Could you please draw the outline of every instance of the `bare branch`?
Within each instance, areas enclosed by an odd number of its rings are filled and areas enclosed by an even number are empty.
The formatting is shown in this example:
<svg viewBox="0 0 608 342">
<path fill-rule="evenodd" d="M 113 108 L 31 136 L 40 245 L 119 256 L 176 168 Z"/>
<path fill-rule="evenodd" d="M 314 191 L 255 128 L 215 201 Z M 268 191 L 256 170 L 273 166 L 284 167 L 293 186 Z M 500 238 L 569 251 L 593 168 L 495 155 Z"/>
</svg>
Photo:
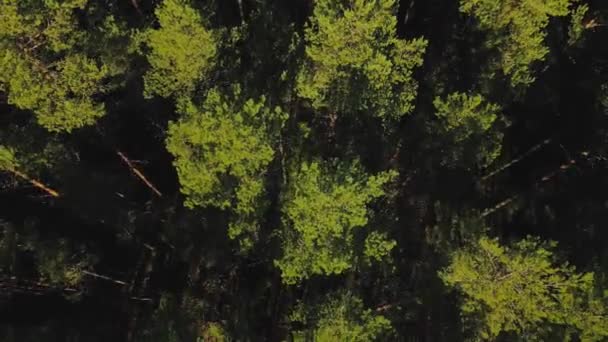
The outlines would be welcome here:
<svg viewBox="0 0 608 342">
<path fill-rule="evenodd" d="M 498 169 L 492 172 L 481 178 L 482 182 L 487 180 L 507 169 L 513 165 L 519 162 L 528 156 L 537 151 L 544 146 L 551 143 L 552 139 L 547 139 L 534 146 L 524 153 Z"/>
<path fill-rule="evenodd" d="M 60 196 L 58 192 L 48 187 L 39 181 L 35 179 L 30 178 L 27 174 L 21 172 L 15 169 L 7 170 L 10 172 L 14 174 L 14 175 L 27 181 L 35 187 L 45 192 L 51 196 L 56 198 Z"/>
<path fill-rule="evenodd" d="M 114 279 L 110 277 L 96 273 L 84 270 L 83 269 L 82 273 L 97 278 L 106 280 L 123 286 L 126 285 L 127 285 L 127 283 L 123 281 Z"/>
<path fill-rule="evenodd" d="M 121 151 L 117 151 L 118 155 L 121 159 L 138 178 L 149 188 L 159 197 L 162 197 L 162 193 L 144 176 L 142 172 L 137 169 L 133 164 Z"/>
</svg>

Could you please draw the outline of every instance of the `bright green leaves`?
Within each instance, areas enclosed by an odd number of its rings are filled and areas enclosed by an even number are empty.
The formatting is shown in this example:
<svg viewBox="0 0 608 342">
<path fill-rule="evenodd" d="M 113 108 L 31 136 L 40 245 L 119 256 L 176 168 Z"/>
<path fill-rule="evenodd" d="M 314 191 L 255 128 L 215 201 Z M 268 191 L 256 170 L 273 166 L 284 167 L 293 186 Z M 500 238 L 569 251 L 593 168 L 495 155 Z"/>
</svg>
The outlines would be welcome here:
<svg viewBox="0 0 608 342">
<path fill-rule="evenodd" d="M 584 32 L 586 29 L 584 20 L 589 10 L 589 6 L 586 4 L 581 4 L 571 10 L 571 18 L 570 25 L 568 31 L 568 44 L 572 46 L 577 44 L 583 38 Z"/>
<path fill-rule="evenodd" d="M 57 62 L 52 70 L 46 69 L 36 70 L 39 66 L 20 59 L 15 55 L 8 53 L 7 58 L 15 58 L 12 65 L 4 65 L 5 77 L 0 76 L 0 81 L 7 83 L 9 90 L 9 103 L 23 109 L 30 109 L 37 114 L 38 123 L 51 132 L 67 131 L 93 124 L 97 119 L 105 114 L 104 104 L 93 101 L 92 97 L 98 92 L 103 90 L 103 82 L 108 70 L 104 67 L 99 67 L 96 62 L 80 54 L 71 55 Z"/>
<path fill-rule="evenodd" d="M 182 96 L 192 92 L 199 81 L 201 81 L 213 65 L 216 49 L 215 39 L 210 31 L 204 26 L 202 17 L 197 10 L 191 7 L 187 0 L 165 0 L 155 12 L 160 28 L 146 31 L 144 40 L 150 49 L 146 56 L 152 68 L 144 75 L 145 87 L 145 96 L 149 97 L 156 95 L 167 97 L 174 95 Z"/>
<path fill-rule="evenodd" d="M 498 105 L 487 103 L 481 95 L 470 96 L 463 93 L 451 93 L 444 101 L 440 98 L 436 98 L 433 103 L 436 109 L 436 114 L 445 124 L 445 128 L 450 131 L 455 131 L 458 140 L 464 140 L 472 134 L 487 131 L 492 125 L 496 119 L 500 109 Z"/>
<path fill-rule="evenodd" d="M 406 41 L 397 39 L 396 35 L 395 0 L 353 0 L 343 1 L 321 0 L 315 2 L 314 14 L 305 32 L 306 48 L 306 59 L 299 73 L 297 83 L 297 92 L 299 96 L 310 101 L 315 109 L 336 113 L 351 114 L 355 112 L 368 111 L 381 118 L 397 118 L 413 109 L 413 101 L 416 95 L 417 84 L 412 75 L 414 69 L 422 64 L 427 42 L 422 38 Z"/>
<path fill-rule="evenodd" d="M 0 146 L 0 170 L 5 171 L 11 171 L 17 168 L 18 164 L 13 150 L 5 146 L 1 145 Z"/>
<path fill-rule="evenodd" d="M 27 1 L 5 0 L 0 5 L 0 39 L 8 39 L 22 48 L 31 52 L 39 48 L 55 53 L 61 52 L 71 48 L 83 39 L 84 33 L 76 29 L 78 20 L 74 14 L 74 10 L 83 10 L 89 0 L 55 1 Z"/>
<path fill-rule="evenodd" d="M 372 231 L 367 237 L 365 241 L 364 248 L 364 255 L 371 260 L 376 261 L 381 261 L 386 258 L 397 244 L 396 241 L 392 240 L 385 234 L 374 231 Z"/>
<path fill-rule="evenodd" d="M 394 172 L 386 172 L 373 176 L 366 175 L 357 164 L 337 167 L 331 167 L 314 162 L 309 164 L 305 163 L 291 176 L 290 187 L 283 206 L 284 223 L 285 227 L 283 234 L 283 256 L 274 262 L 282 273 L 283 281 L 288 284 L 294 284 L 313 275 L 323 275 L 340 274 L 354 266 L 356 256 L 354 242 L 355 231 L 365 226 L 368 221 L 368 204 L 373 200 L 384 195 L 383 185 L 396 176 Z M 369 241 L 370 256 L 377 257 L 389 252 L 393 245 L 379 237 Z"/>
<path fill-rule="evenodd" d="M 0 12 L 3 20 L 0 20 L 0 89 L 8 93 L 8 102 L 18 108 L 33 111 L 36 115 L 38 123 L 51 132 L 68 132 L 81 127 L 92 124 L 105 113 L 104 105 L 93 98 L 109 90 L 106 82 L 111 70 L 116 74 L 120 72 L 120 68 L 99 62 L 103 60 L 111 64 L 111 59 L 105 57 L 103 50 L 100 46 L 94 46 L 105 41 L 99 34 L 93 39 L 91 33 L 80 30 L 76 11 L 84 11 L 87 0 L 72 1 L 60 2 L 51 1 L 19 3 L 15 1 L 4 1 L 0 6 Z"/>
<path fill-rule="evenodd" d="M 230 226 L 229 235 L 233 238 L 245 233 L 255 234 L 257 228 L 249 219 L 259 210 L 264 190 L 264 177 L 267 168 L 274 156 L 273 148 L 286 116 L 279 108 L 267 108 L 264 98 L 242 100 L 237 96 L 223 96 L 216 90 L 211 90 L 200 110 L 188 101 L 182 101 L 180 110 L 184 116 L 177 122 L 171 123 L 169 127 L 169 135 L 166 142 L 167 148 L 175 157 L 174 164 L 178 173 L 182 193 L 186 196 L 185 205 L 191 208 L 209 206 L 221 209 L 230 209 L 237 217 Z"/>
<path fill-rule="evenodd" d="M 306 325 L 312 326 L 311 330 L 295 332 L 294 341 L 311 341 L 323 342 L 344 341 L 363 342 L 384 340 L 392 329 L 390 321 L 383 316 L 374 314 L 372 310 L 366 309 L 360 299 L 348 293 L 339 293 L 327 297 L 324 303 L 312 308 L 308 308 L 308 313 L 306 307 L 298 306 L 292 315 L 292 319 L 308 321 Z"/>
<path fill-rule="evenodd" d="M 499 63 L 502 73 L 508 77 L 513 87 L 530 85 L 534 80 L 534 76 L 531 68 L 533 63 L 543 61 L 549 50 L 544 44 L 546 26 L 548 25 L 550 17 L 567 15 L 569 6 L 572 0 L 460 0 L 460 11 L 476 18 L 481 28 L 490 32 L 488 46 L 497 48 L 500 52 L 500 59 Z"/>
<path fill-rule="evenodd" d="M 553 244 L 544 244 L 533 238 L 524 239 L 510 247 L 501 246 L 496 240 L 483 237 L 478 242 L 452 254 L 450 266 L 439 274 L 447 286 L 455 288 L 465 296 L 461 312 L 475 327 L 476 333 L 484 339 L 495 339 L 501 332 L 528 333 L 541 333 L 546 324 L 555 324 L 578 329 L 585 340 L 592 341 L 600 340 L 608 336 L 608 313 L 598 300 L 591 299 L 593 290 L 593 273 L 582 274 L 576 273 L 573 267 L 566 264 L 558 265 L 552 253 Z"/>
<path fill-rule="evenodd" d="M 250 99 L 239 105 L 235 99 L 224 98 L 216 91 L 211 91 L 199 112 L 189 112 L 179 121 L 170 125 L 167 146 L 170 152 L 176 156 L 175 164 L 179 173 L 183 193 L 187 196 L 186 205 L 190 207 L 211 205 L 223 209 L 230 207 L 235 198 L 242 202 L 251 202 L 261 190 L 255 181 L 275 155 L 272 148 L 271 129 L 273 120 L 281 120 L 283 116 L 279 109 L 271 110 L 264 106 L 264 98 L 257 101 Z M 221 185 L 229 185 L 231 177 L 236 179 L 238 184 L 236 192 L 231 186 L 226 187 Z"/>
<path fill-rule="evenodd" d="M 442 136 L 451 138 L 450 144 L 452 147 L 445 160 L 451 162 L 464 159 L 472 159 L 482 166 L 487 166 L 498 156 L 501 147 L 502 135 L 497 131 L 492 129 L 495 122 L 500 116 L 500 106 L 487 102 L 482 95 L 469 95 L 462 93 L 452 93 L 444 99 L 437 97 L 433 103 L 436 109 L 436 115 L 440 120 L 440 130 L 444 132 Z M 467 155 L 472 154 L 471 158 L 467 157 Z"/>
</svg>

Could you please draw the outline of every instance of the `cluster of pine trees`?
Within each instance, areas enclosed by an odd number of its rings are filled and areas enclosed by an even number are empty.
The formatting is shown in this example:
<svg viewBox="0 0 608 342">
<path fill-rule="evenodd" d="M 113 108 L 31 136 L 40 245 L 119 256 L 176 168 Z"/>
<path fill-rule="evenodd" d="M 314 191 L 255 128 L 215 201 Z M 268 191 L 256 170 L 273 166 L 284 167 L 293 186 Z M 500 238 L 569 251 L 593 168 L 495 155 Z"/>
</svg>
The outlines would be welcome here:
<svg viewBox="0 0 608 342">
<path fill-rule="evenodd" d="M 0 341 L 320 341 L 608 341 L 608 2 L 599 0 L 0 0 Z"/>
</svg>

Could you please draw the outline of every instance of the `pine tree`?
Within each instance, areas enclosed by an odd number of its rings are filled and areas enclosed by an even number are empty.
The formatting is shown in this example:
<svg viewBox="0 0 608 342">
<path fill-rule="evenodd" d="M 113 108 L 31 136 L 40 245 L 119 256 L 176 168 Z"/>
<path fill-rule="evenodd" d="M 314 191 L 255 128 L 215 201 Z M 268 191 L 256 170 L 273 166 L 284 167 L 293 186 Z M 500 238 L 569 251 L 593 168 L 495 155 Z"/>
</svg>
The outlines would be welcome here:
<svg viewBox="0 0 608 342">
<path fill-rule="evenodd" d="M 471 95 L 456 92 L 448 95 L 445 99 L 437 96 L 433 102 L 436 110 L 435 114 L 439 120 L 437 131 L 442 139 L 446 140 L 446 150 L 443 157 L 443 163 L 450 165 L 459 163 L 469 167 L 476 165 L 484 167 L 492 163 L 500 153 L 502 138 L 502 133 L 494 127 L 496 122 L 500 121 L 500 106 L 489 102 L 482 95 Z"/>
<path fill-rule="evenodd" d="M 107 57 L 111 53 L 116 53 L 116 48 L 103 53 L 104 42 L 111 38 L 111 31 L 118 27 L 112 17 L 108 15 L 97 32 L 90 32 L 80 29 L 77 18 L 78 14 L 86 13 L 88 0 L 29 2 L 7 0 L 0 3 L 0 89 L 8 92 L 8 102 L 19 108 L 33 111 L 36 115 L 38 123 L 52 132 L 69 132 L 75 129 L 92 124 L 105 114 L 105 104 L 96 99 L 109 90 L 108 78 L 121 72 L 120 57 Z"/>
<path fill-rule="evenodd" d="M 450 265 L 439 274 L 448 287 L 457 289 L 463 296 L 462 313 L 478 336 L 484 339 L 495 339 L 502 333 L 514 333 L 542 339 L 543 333 L 547 333 L 552 324 L 575 330 L 584 341 L 599 341 L 608 337 L 608 313 L 600 298 L 594 297 L 593 273 L 577 273 L 573 267 L 567 264 L 558 264 L 553 252 L 555 243 L 543 243 L 537 238 L 528 238 L 520 241 L 509 247 L 503 246 L 495 239 L 482 237 L 475 243 L 455 252 L 451 257 Z"/>
<path fill-rule="evenodd" d="M 385 317 L 375 313 L 370 309 L 366 309 L 361 299 L 347 292 L 340 292 L 326 296 L 323 302 L 315 306 L 311 305 L 306 306 L 299 304 L 291 314 L 292 321 L 301 321 L 311 328 L 307 330 L 292 332 L 295 341 L 316 341 L 320 342 L 343 341 L 363 342 L 368 341 L 383 341 L 390 335 L 392 328 L 390 321 Z"/>
<path fill-rule="evenodd" d="M 500 55 L 498 63 L 500 71 L 509 78 L 512 87 L 527 86 L 535 80 L 533 69 L 534 63 L 543 61 L 549 52 L 548 48 L 544 43 L 547 27 L 551 17 L 559 17 L 568 15 L 569 6 L 574 0 L 461 0 L 460 5 L 461 12 L 473 16 L 477 21 L 480 28 L 489 32 L 487 43 L 489 47 L 498 49 Z"/>
<path fill-rule="evenodd" d="M 373 176 L 366 175 L 357 164 L 334 167 L 316 162 L 302 164 L 290 178 L 290 184 L 283 206 L 284 223 L 283 240 L 283 256 L 274 263 L 281 270 L 283 281 L 288 284 L 294 284 L 314 275 L 323 275 L 340 274 L 353 267 L 357 256 L 355 248 L 355 233 L 366 226 L 369 215 L 367 206 L 371 201 L 384 195 L 383 185 L 396 176 L 394 172 L 386 172 Z M 370 257 L 381 258 L 393 248 L 394 244 L 377 235 L 368 241 L 367 253 Z"/>
<path fill-rule="evenodd" d="M 395 0 L 321 0 L 315 2 L 313 16 L 305 31 L 306 57 L 298 76 L 297 92 L 300 97 L 310 101 L 314 109 L 333 114 L 352 114 L 367 112 L 384 119 L 395 119 L 412 111 L 413 103 L 417 93 L 417 84 L 413 77 L 413 70 L 422 64 L 423 56 L 427 43 L 425 39 L 401 40 L 396 35 Z"/>
<path fill-rule="evenodd" d="M 181 100 L 180 111 L 183 116 L 179 121 L 170 124 L 166 142 L 167 148 L 175 157 L 174 164 L 178 173 L 182 193 L 186 196 L 185 205 L 191 208 L 208 206 L 230 211 L 234 216 L 229 229 L 229 237 L 234 238 L 241 237 L 244 245 L 251 245 L 258 229 L 258 224 L 255 219 L 262 208 L 265 183 L 264 179 L 268 166 L 274 158 L 274 148 L 284 120 L 286 117 L 279 107 L 272 108 L 268 107 L 264 98 L 256 99 L 242 99 L 237 89 L 233 95 L 223 95 L 217 89 L 209 92 L 202 106 L 198 108 L 188 100 Z"/>
<path fill-rule="evenodd" d="M 193 8 L 188 0 L 164 0 L 155 12 L 160 28 L 147 30 L 138 38 L 150 48 L 145 54 L 151 67 L 144 77 L 146 98 L 155 95 L 165 97 L 175 95 L 184 96 L 192 92 L 200 81 L 204 79 L 213 66 L 217 48 L 215 38 L 212 31 L 206 28 L 203 18 L 197 9 Z"/>
</svg>

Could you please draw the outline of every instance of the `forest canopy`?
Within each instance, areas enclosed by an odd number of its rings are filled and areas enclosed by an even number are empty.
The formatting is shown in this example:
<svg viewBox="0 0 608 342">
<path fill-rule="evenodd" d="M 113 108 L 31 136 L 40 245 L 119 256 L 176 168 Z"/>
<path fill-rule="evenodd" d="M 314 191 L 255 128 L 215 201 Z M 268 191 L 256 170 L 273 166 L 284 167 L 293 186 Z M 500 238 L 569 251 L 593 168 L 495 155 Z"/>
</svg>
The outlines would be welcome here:
<svg viewBox="0 0 608 342">
<path fill-rule="evenodd" d="M 608 19 L 608 2 L 601 0 L 131 0 L 0 0 L 0 341 L 123 341 L 128 342 L 287 341 L 608 341 Z"/>
</svg>

